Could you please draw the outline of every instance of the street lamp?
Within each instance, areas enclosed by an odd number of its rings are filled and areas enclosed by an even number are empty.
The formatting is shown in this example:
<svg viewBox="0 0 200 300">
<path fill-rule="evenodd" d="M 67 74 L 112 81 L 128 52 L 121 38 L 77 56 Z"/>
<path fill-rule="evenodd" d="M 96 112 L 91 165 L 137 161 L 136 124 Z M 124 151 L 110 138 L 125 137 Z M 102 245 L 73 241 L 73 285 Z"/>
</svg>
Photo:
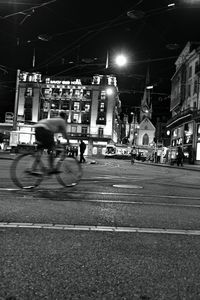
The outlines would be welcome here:
<svg viewBox="0 0 200 300">
<path fill-rule="evenodd" d="M 115 58 L 115 64 L 120 67 L 122 67 L 126 65 L 127 63 L 127 57 L 125 55 L 121 54 L 119 56 L 118 54 Z"/>
</svg>

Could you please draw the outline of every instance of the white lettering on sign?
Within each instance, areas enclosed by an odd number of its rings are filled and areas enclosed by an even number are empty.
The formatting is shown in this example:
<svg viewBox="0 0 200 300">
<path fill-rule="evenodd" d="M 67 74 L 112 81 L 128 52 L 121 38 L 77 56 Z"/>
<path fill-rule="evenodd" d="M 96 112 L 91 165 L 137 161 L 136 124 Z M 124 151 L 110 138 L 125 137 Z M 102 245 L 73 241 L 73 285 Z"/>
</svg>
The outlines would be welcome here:
<svg viewBox="0 0 200 300">
<path fill-rule="evenodd" d="M 75 81 L 63 80 L 51 80 L 50 78 L 46 78 L 45 81 L 47 84 L 51 84 L 60 85 L 60 84 L 67 85 L 73 84 L 74 85 L 82 85 L 82 84 L 80 79 L 76 79 Z"/>
</svg>

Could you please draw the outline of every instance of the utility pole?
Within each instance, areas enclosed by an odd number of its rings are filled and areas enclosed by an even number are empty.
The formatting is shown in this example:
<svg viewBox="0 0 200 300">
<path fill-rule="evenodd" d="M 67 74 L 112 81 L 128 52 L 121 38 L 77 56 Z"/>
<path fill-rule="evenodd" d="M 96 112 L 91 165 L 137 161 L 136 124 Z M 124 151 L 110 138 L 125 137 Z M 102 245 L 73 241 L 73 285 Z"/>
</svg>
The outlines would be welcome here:
<svg viewBox="0 0 200 300">
<path fill-rule="evenodd" d="M 14 114 L 13 126 L 13 130 L 16 130 L 17 128 L 17 119 L 18 111 L 19 95 L 19 81 L 20 71 L 18 68 L 17 72 L 16 81 L 15 96 Z"/>
</svg>

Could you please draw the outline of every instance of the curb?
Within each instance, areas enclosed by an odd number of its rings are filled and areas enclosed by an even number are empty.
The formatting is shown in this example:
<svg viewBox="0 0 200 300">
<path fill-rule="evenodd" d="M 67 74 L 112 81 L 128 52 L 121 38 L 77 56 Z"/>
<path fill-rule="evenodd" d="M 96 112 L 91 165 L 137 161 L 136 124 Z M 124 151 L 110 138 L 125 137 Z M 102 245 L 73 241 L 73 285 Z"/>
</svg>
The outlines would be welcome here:
<svg viewBox="0 0 200 300">
<path fill-rule="evenodd" d="M 169 165 L 165 164 L 161 164 L 142 162 L 137 161 L 136 163 L 148 165 L 160 167 L 170 168 L 179 169 L 194 171 L 195 171 L 199 172 L 200 170 L 200 165 L 196 167 L 192 167 L 188 166 L 190 167 L 180 166 L 181 167 L 177 166 Z"/>
</svg>

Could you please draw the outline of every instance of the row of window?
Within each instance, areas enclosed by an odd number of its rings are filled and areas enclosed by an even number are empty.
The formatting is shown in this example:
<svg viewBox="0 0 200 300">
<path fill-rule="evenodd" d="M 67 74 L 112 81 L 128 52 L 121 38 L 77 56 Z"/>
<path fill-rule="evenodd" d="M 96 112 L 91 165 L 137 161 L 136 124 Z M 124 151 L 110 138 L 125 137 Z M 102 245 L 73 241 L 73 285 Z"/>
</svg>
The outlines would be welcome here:
<svg viewBox="0 0 200 300">
<path fill-rule="evenodd" d="M 92 90 L 75 89 L 71 89 L 53 88 L 42 88 L 41 90 L 41 94 L 42 98 L 58 98 L 66 98 L 70 99 L 74 97 L 75 99 L 77 98 L 81 98 L 91 99 L 92 91 Z M 34 91 L 33 87 L 29 86 L 28 86 L 25 91 L 25 97 L 33 97 L 34 93 Z M 101 90 L 99 94 L 99 99 L 103 100 L 107 99 L 107 95 L 105 90 Z"/>
<path fill-rule="evenodd" d="M 88 129 L 90 128 L 83 126 L 81 127 L 81 131 L 82 132 L 78 131 L 78 127 L 76 126 L 71 126 L 71 132 L 72 134 L 76 134 L 81 133 L 83 135 L 87 135 L 88 133 Z M 99 127 L 101 128 L 98 128 L 98 135 L 99 137 L 103 137 L 104 132 L 103 128 Z"/>
</svg>

